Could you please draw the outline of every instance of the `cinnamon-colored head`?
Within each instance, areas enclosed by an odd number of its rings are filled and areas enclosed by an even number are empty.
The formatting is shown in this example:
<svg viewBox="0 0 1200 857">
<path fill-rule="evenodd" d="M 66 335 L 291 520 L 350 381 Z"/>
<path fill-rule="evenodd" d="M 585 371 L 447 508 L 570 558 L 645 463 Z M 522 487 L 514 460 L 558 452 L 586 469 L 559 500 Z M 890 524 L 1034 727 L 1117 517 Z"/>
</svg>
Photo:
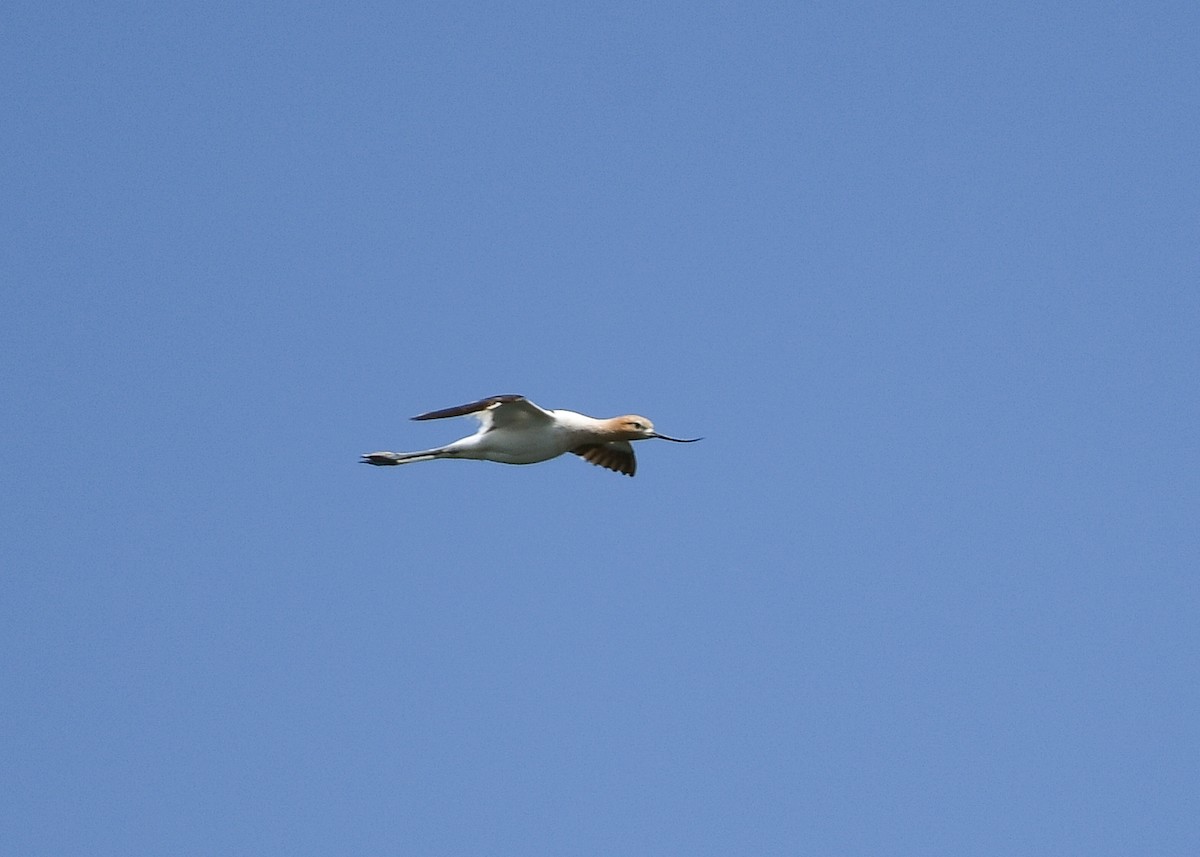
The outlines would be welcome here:
<svg viewBox="0 0 1200 857">
<path fill-rule="evenodd" d="M 614 418 L 608 421 L 615 440 L 637 440 L 655 438 L 678 442 L 694 442 L 703 438 L 682 439 L 666 436 L 656 432 L 652 422 L 647 418 L 637 415 L 628 415 Z"/>
</svg>

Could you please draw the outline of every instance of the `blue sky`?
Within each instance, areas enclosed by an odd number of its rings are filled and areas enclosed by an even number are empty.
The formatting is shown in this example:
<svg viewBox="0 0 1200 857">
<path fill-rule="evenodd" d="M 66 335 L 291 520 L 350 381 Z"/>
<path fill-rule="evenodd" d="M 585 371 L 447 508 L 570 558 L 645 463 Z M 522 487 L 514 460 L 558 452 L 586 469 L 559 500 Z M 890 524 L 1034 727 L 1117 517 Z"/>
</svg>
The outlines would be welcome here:
<svg viewBox="0 0 1200 857">
<path fill-rule="evenodd" d="M 1200 12 L 1193 3 L 839 4 L 20 4 L 0 34 L 8 120 L 2 152 L 0 610 L 1 851 L 12 854 L 977 855 L 1200 853 L 1199 623 L 1200 219 Z M 694 446 L 643 442 L 633 481 L 568 457 L 533 467 L 443 461 L 384 470 L 358 466 L 360 452 L 430 447 L 472 429 L 468 422 L 408 423 L 423 411 L 508 392 L 598 416 L 637 411 Z"/>
</svg>

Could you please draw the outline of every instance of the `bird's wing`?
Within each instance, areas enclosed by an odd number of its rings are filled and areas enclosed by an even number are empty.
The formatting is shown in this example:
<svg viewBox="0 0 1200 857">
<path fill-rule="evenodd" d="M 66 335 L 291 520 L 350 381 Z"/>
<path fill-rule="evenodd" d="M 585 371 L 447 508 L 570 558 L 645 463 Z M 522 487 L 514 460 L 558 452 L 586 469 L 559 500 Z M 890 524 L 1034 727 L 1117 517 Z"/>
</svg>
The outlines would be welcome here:
<svg viewBox="0 0 1200 857">
<path fill-rule="evenodd" d="M 479 419 L 485 428 L 519 425 L 534 425 L 548 423 L 554 420 L 554 416 L 522 396 L 509 394 L 493 396 L 471 403 L 421 414 L 411 418 L 419 421 L 461 416 L 473 416 Z"/>
<path fill-rule="evenodd" d="M 571 452 L 580 456 L 592 464 L 633 477 L 636 470 L 636 460 L 633 449 L 630 443 L 626 441 L 611 441 L 606 443 L 594 444 L 585 444 L 572 449 Z"/>
</svg>

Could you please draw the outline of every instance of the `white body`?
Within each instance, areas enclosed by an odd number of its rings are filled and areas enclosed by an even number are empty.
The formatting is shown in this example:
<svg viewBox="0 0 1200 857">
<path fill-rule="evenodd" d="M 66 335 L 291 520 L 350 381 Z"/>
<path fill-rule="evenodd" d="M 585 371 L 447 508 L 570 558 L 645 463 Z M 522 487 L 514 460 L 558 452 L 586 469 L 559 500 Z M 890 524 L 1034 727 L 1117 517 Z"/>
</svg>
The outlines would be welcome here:
<svg viewBox="0 0 1200 857">
<path fill-rule="evenodd" d="M 570 411 L 558 409 L 549 411 L 550 421 L 526 419 L 499 424 L 485 419 L 476 433 L 442 447 L 443 457 L 486 460 L 510 464 L 528 464 L 542 462 L 562 455 L 584 444 L 601 440 L 604 435 L 604 421 Z"/>
</svg>

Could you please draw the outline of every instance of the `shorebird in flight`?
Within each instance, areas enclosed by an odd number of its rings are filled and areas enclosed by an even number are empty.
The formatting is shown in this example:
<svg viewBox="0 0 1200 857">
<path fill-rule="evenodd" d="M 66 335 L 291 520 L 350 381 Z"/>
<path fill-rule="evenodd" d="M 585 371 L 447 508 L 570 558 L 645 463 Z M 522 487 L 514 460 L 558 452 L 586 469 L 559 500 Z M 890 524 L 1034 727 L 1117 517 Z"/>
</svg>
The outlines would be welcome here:
<svg viewBox="0 0 1200 857">
<path fill-rule="evenodd" d="M 580 456 L 591 463 L 632 477 L 636 470 L 636 460 L 630 441 L 655 438 L 682 443 L 691 443 L 703 438 L 680 439 L 657 433 L 649 419 L 635 415 L 598 419 L 567 410 L 545 410 L 521 395 L 497 395 L 464 405 L 425 413 L 411 418 L 419 421 L 461 416 L 473 416 L 482 423 L 476 433 L 441 447 L 415 452 L 378 452 L 362 455 L 361 463 L 383 466 L 405 464 L 444 458 L 486 460 L 510 464 L 530 464 L 548 460 L 569 452 Z"/>
</svg>

